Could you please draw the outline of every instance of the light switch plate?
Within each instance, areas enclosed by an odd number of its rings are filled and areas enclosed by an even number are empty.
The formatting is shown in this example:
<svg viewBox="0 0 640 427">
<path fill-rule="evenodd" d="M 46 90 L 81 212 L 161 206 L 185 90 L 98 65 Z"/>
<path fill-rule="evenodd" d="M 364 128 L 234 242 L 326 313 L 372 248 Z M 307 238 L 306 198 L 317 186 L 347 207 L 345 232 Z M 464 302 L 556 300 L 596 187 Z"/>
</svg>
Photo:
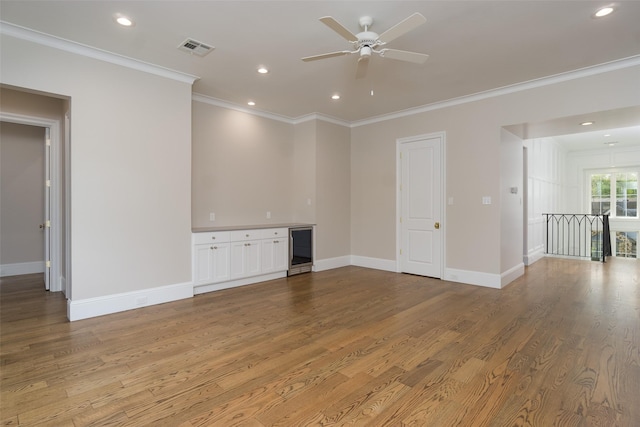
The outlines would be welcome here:
<svg viewBox="0 0 640 427">
<path fill-rule="evenodd" d="M 482 199 L 482 204 L 485 205 L 490 205 L 491 203 L 491 197 L 489 196 L 483 196 Z"/>
</svg>

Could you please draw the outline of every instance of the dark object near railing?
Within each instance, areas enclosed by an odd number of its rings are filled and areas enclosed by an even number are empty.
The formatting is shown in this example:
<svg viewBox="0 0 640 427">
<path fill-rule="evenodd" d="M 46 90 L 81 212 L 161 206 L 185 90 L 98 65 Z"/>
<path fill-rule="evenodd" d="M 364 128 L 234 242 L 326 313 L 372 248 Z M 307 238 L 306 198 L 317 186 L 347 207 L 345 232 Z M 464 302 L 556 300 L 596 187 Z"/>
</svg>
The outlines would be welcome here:
<svg viewBox="0 0 640 427">
<path fill-rule="evenodd" d="M 545 254 L 561 256 L 571 256 L 588 258 L 605 262 L 607 256 L 612 256 L 609 222 L 609 215 L 569 214 L 555 214 L 545 213 L 546 225 L 546 239 Z"/>
</svg>

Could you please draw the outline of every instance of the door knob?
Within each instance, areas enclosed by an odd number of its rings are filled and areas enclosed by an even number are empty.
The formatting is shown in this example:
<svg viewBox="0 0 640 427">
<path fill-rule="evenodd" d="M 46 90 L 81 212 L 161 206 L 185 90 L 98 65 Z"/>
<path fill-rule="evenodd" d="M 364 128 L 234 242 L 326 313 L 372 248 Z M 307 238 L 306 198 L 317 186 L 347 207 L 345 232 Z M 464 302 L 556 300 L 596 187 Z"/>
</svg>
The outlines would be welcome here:
<svg viewBox="0 0 640 427">
<path fill-rule="evenodd" d="M 39 229 L 44 229 L 44 226 L 46 225 L 42 224 L 39 224 Z"/>
<path fill-rule="evenodd" d="M 435 222 L 434 227 L 435 229 L 439 229 L 440 228 L 440 224 L 439 222 Z"/>
</svg>

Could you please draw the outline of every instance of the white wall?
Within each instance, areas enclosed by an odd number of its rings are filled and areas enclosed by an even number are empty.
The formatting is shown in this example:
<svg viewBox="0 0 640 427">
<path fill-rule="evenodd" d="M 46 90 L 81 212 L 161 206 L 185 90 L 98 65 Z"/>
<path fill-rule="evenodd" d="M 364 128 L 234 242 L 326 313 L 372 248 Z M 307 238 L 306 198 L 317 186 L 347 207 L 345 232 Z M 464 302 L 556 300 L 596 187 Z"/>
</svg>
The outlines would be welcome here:
<svg viewBox="0 0 640 427">
<path fill-rule="evenodd" d="M 118 295 L 120 307 L 126 308 L 155 303 L 157 294 L 143 291 L 177 285 L 181 297 L 185 297 L 191 281 L 190 242 L 191 216 L 191 83 L 144 72 L 3 35 L 2 40 L 0 79 L 3 84 L 71 97 L 71 146 L 70 161 L 71 185 L 71 260 L 73 301 L 69 305 L 72 319 L 74 309 L 81 301 L 89 305 L 89 316 L 101 298 Z"/>
<path fill-rule="evenodd" d="M 192 227 L 199 227 L 274 224 L 292 221 L 292 205 L 294 141 L 294 128 L 291 124 L 216 106 L 202 102 L 193 102 L 192 209 Z M 215 213 L 215 221 L 210 221 L 211 212 Z M 266 218 L 266 211 L 271 212 L 271 219 Z"/>
<path fill-rule="evenodd" d="M 316 256 L 319 260 L 334 258 L 349 257 L 351 253 L 350 242 L 350 201 L 351 197 L 350 188 L 350 128 L 322 121 L 317 121 L 316 166 L 317 173 L 316 184 L 317 203 Z"/>
<path fill-rule="evenodd" d="M 553 138 L 538 138 L 525 140 L 524 144 L 527 149 L 528 171 L 527 180 L 528 184 L 527 193 L 528 198 L 527 205 L 527 246 L 525 256 L 525 264 L 529 265 L 541 258 L 544 254 L 546 234 L 546 223 L 543 213 L 580 213 L 581 211 L 572 211 L 566 200 L 575 196 L 567 191 L 563 178 L 566 165 L 566 153 L 559 144 L 555 142 Z"/>
<path fill-rule="evenodd" d="M 502 128 L 501 133 L 500 156 L 500 196 L 499 201 L 501 210 L 500 214 L 501 270 L 501 286 L 506 285 L 524 273 L 523 253 L 523 211 L 524 207 L 523 200 L 523 140 Z"/>
<path fill-rule="evenodd" d="M 454 197 L 455 204 L 447 207 L 445 223 L 446 233 L 446 268 L 466 271 L 479 277 L 500 278 L 502 271 L 500 241 L 501 226 L 500 189 L 500 128 L 506 125 L 531 122 L 542 122 L 555 118 L 638 105 L 640 97 L 640 67 L 636 66 L 570 80 L 457 105 L 432 110 L 428 109 L 414 115 L 395 118 L 380 122 L 363 124 L 352 129 L 351 178 L 352 209 L 351 213 L 352 255 L 395 260 L 396 223 L 395 212 L 395 140 L 400 138 L 442 131 L 446 132 L 447 149 L 446 158 L 446 197 Z M 490 196 L 495 202 L 491 205 L 481 205 L 482 196 Z"/>
</svg>

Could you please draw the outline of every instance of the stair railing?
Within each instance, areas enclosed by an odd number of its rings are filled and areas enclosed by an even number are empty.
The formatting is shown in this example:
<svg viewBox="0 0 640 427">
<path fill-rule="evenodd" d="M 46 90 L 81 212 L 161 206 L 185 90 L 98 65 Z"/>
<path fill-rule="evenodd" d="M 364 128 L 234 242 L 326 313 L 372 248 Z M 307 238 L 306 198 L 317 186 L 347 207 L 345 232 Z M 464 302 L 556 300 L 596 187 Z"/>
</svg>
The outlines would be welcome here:
<svg viewBox="0 0 640 427">
<path fill-rule="evenodd" d="M 606 257 L 612 255 L 609 222 L 609 215 L 569 214 L 545 213 L 546 227 L 546 239 L 545 254 L 549 255 L 588 258 L 588 259 L 606 261 Z"/>
</svg>

